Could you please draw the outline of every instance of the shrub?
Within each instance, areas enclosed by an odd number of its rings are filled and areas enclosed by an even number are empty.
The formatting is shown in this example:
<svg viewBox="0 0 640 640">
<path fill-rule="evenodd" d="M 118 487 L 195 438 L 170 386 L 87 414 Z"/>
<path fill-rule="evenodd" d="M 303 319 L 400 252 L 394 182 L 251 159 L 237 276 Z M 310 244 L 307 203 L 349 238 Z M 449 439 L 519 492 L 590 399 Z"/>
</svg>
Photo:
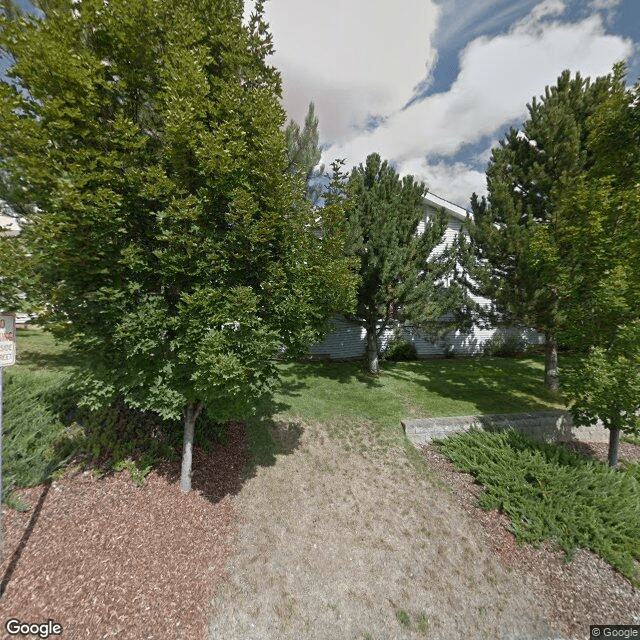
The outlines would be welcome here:
<svg viewBox="0 0 640 640">
<path fill-rule="evenodd" d="M 640 586 L 640 528 L 640 465 L 627 464 L 619 471 L 601 462 L 587 459 L 561 445 L 539 443 L 512 429 L 496 430 L 472 430 L 434 443 L 436 447 L 460 469 L 473 475 L 478 483 L 486 488 L 480 495 L 479 506 L 485 510 L 498 509 L 511 518 L 510 528 L 519 544 L 529 543 L 537 546 L 545 540 L 554 540 L 569 561 L 577 548 L 590 549 L 606 560 L 636 586 Z"/>
<path fill-rule="evenodd" d="M 485 343 L 483 351 L 485 356 L 502 357 L 515 357 L 523 355 L 527 349 L 527 343 L 525 339 L 520 336 L 513 334 L 505 335 L 501 333 L 496 333 Z"/>
<path fill-rule="evenodd" d="M 417 360 L 417 351 L 414 345 L 408 342 L 407 340 L 400 336 L 396 336 L 391 340 L 390 340 L 383 354 L 383 359 L 391 361 L 402 361 Z"/>
</svg>

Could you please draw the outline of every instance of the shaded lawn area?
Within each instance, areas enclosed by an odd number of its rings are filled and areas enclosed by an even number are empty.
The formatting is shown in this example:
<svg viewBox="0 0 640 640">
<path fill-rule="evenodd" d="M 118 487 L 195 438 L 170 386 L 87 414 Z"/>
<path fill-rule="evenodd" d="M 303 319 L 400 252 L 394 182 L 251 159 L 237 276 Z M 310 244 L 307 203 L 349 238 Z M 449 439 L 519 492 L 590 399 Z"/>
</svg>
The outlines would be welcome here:
<svg viewBox="0 0 640 640">
<path fill-rule="evenodd" d="M 544 362 L 542 357 L 530 357 L 517 359 L 483 357 L 463 359 L 438 359 L 384 364 L 380 376 L 376 378 L 368 377 L 362 370 L 360 363 L 335 363 L 317 362 L 285 364 L 281 366 L 283 377 L 283 389 L 276 394 L 278 404 L 288 406 L 287 414 L 325 422 L 346 418 L 365 419 L 389 427 L 396 427 L 402 419 L 410 417 L 429 417 L 539 411 L 565 408 L 561 396 L 544 388 Z"/>
</svg>

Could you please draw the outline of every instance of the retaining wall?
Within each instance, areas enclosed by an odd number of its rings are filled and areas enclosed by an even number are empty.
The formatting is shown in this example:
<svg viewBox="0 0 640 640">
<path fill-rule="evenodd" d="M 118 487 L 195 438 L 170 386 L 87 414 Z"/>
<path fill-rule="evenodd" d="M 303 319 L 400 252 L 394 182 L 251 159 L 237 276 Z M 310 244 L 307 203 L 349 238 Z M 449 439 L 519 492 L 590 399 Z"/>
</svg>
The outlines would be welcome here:
<svg viewBox="0 0 640 640">
<path fill-rule="evenodd" d="M 501 428 L 513 428 L 533 438 L 547 442 L 570 441 L 609 442 L 609 431 L 601 425 L 590 427 L 573 425 L 571 413 L 558 410 L 527 413 L 501 414 L 478 416 L 461 416 L 402 420 L 401 423 L 409 440 L 417 447 L 428 443 L 434 438 L 442 438 L 457 433 L 467 431 L 473 427 L 482 428 L 489 425 L 494 425 Z"/>
</svg>

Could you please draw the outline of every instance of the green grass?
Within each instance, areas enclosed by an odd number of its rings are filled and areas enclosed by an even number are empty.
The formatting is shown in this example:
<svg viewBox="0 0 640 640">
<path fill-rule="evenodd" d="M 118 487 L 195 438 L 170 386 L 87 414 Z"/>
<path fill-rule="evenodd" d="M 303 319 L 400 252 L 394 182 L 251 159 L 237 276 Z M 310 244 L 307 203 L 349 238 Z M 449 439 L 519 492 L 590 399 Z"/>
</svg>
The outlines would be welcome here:
<svg viewBox="0 0 640 640">
<path fill-rule="evenodd" d="M 542 358 L 509 359 L 503 358 L 441 359 L 385 364 L 380 376 L 373 378 L 363 373 L 359 363 L 327 363 L 321 362 L 286 364 L 282 366 L 283 388 L 276 396 L 276 401 L 288 405 L 290 413 L 323 421 L 346 417 L 365 419 L 385 425 L 396 424 L 402 419 L 410 416 L 429 417 L 546 410 L 563 407 L 561 398 L 545 389 L 542 382 L 544 371 Z"/>
<path fill-rule="evenodd" d="M 561 406 L 559 398 L 547 392 L 542 385 L 543 368 L 542 359 L 481 358 L 384 363 L 382 374 L 374 379 L 364 374 L 359 363 L 296 363 L 279 365 L 282 376 L 282 386 L 273 397 L 262 402 L 253 416 L 244 416 L 252 459 L 247 475 L 256 467 L 273 464 L 277 456 L 294 448 L 301 431 L 301 423 L 323 423 L 330 435 L 343 440 L 346 449 L 363 450 L 373 447 L 385 453 L 391 445 L 403 449 L 418 472 L 424 465 L 419 454 L 406 442 L 400 424 L 402 418 L 535 410 Z M 40 484 L 71 460 L 99 468 L 98 473 L 106 473 L 109 467 L 130 468 L 131 461 L 136 462 L 135 479 L 140 482 L 157 459 L 179 455 L 181 447 L 181 425 L 161 425 L 162 441 L 148 439 L 148 432 L 160 423 L 151 416 L 142 416 L 113 407 L 95 414 L 76 409 L 74 394 L 67 389 L 74 369 L 72 354 L 47 333 L 35 330 L 17 330 L 18 363 L 5 369 L 5 450 L 4 489 Z M 221 438 L 221 431 L 215 420 L 203 415 L 196 428 L 196 442 L 205 447 Z"/>
<path fill-rule="evenodd" d="M 498 509 L 510 517 L 512 530 L 519 544 L 529 543 L 537 546 L 545 540 L 553 540 L 564 553 L 568 561 L 579 548 L 590 549 L 605 559 L 636 586 L 640 586 L 640 572 L 634 563 L 640 556 L 640 464 L 629 465 L 617 470 L 595 460 L 588 460 L 560 445 L 538 443 L 514 430 L 474 430 L 438 442 L 439 449 L 460 469 L 473 475 L 485 488 L 480 497 L 480 505 L 484 510 Z"/>
<path fill-rule="evenodd" d="M 399 609 L 394 612 L 399 623 L 404 626 L 409 627 L 411 623 L 409 616 L 405 611 Z"/>
<path fill-rule="evenodd" d="M 385 453 L 389 447 L 408 448 L 400 423 L 403 418 L 445 416 L 546 410 L 564 407 L 561 398 L 543 386 L 543 358 L 532 357 L 519 359 L 498 358 L 442 359 L 393 363 L 385 362 L 380 376 L 370 377 L 364 373 L 360 363 L 337 363 L 317 362 L 281 364 L 282 386 L 273 398 L 270 408 L 263 407 L 257 414 L 286 422 L 324 423 L 331 436 L 342 439 L 347 449 L 362 450 L 372 447 L 371 441 L 377 442 L 377 450 Z M 255 442 L 257 452 L 264 452 L 265 443 L 249 419 L 250 441 Z M 411 462 L 417 468 L 419 459 Z M 269 455 L 258 453 L 264 459 Z"/>
</svg>

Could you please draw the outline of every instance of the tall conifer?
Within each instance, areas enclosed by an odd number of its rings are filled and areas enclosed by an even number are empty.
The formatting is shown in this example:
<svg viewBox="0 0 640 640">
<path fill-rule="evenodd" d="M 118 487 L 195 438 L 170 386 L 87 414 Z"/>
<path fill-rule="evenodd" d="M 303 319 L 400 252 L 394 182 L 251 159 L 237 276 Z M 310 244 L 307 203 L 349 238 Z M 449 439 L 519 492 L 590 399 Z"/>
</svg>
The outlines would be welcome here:
<svg viewBox="0 0 640 640">
<path fill-rule="evenodd" d="M 489 316 L 492 321 L 505 324 L 516 323 L 534 327 L 546 336 L 545 384 L 552 389 L 558 389 L 557 356 L 558 334 L 565 317 L 560 303 L 562 282 L 560 266 L 564 258 L 558 248 L 563 226 L 558 211 L 558 203 L 565 189 L 580 177 L 593 160 L 587 151 L 588 118 L 607 95 L 611 85 L 611 77 L 599 78 L 593 83 L 577 74 L 572 79 L 569 71 L 564 71 L 554 87 L 547 87 L 544 95 L 528 104 L 529 117 L 519 130 L 512 128 L 493 151 L 487 171 L 488 199 L 480 199 L 474 194 L 471 201 L 473 220 L 468 226 L 475 264 L 467 266 L 473 281 L 468 283 L 475 292 L 495 302 Z"/>
<path fill-rule="evenodd" d="M 427 190 L 425 185 L 408 175 L 401 179 L 393 168 L 376 153 L 368 156 L 365 164 L 353 169 L 348 182 L 347 191 L 346 212 L 349 243 L 348 251 L 358 256 L 361 282 L 358 291 L 355 318 L 366 330 L 366 368 L 370 374 L 378 374 L 378 340 L 393 321 L 409 321 L 434 337 L 451 328 L 451 324 L 441 320 L 449 313 L 459 309 L 462 304 L 462 291 L 457 284 L 449 282 L 447 276 L 453 273 L 455 262 L 447 251 L 433 252 L 443 242 L 447 221 L 443 209 L 433 219 L 428 219 L 424 197 Z"/>
</svg>

